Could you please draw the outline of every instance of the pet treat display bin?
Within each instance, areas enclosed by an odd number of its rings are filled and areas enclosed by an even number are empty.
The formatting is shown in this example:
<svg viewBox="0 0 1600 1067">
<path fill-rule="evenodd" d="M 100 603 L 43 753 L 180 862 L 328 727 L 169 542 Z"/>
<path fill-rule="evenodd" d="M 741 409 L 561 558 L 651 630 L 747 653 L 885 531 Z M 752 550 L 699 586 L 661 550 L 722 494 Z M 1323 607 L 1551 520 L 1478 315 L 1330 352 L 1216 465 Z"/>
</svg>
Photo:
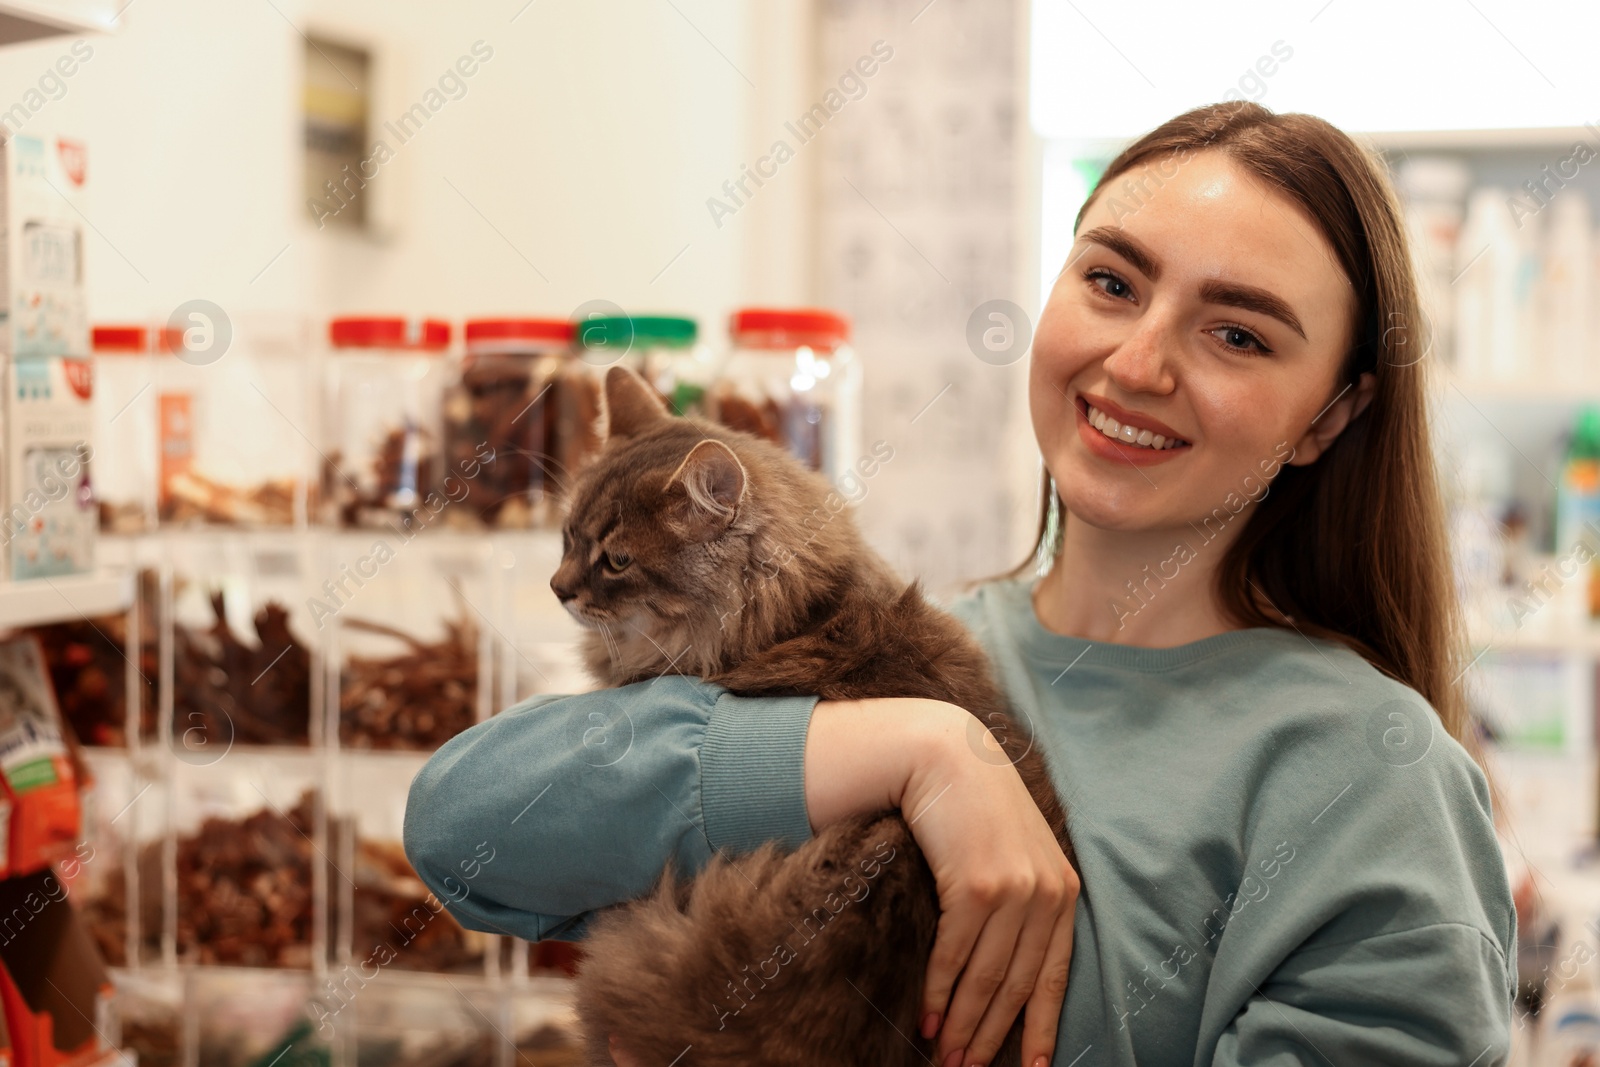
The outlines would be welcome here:
<svg viewBox="0 0 1600 1067">
<path fill-rule="evenodd" d="M 157 455 L 157 494 L 160 523 L 172 526 L 203 524 L 254 527 L 285 527 L 305 524 L 308 492 L 316 467 L 313 379 L 304 318 L 292 315 L 243 315 L 227 320 L 194 312 L 189 326 L 164 328 L 157 332 L 155 392 Z"/>
<path fill-rule="evenodd" d="M 848 472 L 859 456 L 861 369 L 849 344 L 850 324 L 841 314 L 819 309 L 743 308 L 733 314 L 730 321 L 731 353 L 711 388 L 708 407 L 713 415 L 721 423 L 782 445 L 807 464 L 835 481 Z"/>
<path fill-rule="evenodd" d="M 627 316 L 589 319 L 578 324 L 578 342 L 587 361 L 597 365 L 622 361 L 642 374 L 678 415 L 706 415 L 705 394 L 717 374 L 717 355 L 700 339 L 695 319 L 673 316 Z"/>
<path fill-rule="evenodd" d="M 453 367 L 446 354 L 452 332 L 447 322 L 390 317 L 335 318 L 329 325 L 330 352 L 325 373 L 326 382 L 323 491 L 325 522 L 346 527 L 409 528 L 442 481 L 441 408 Z"/>
<path fill-rule="evenodd" d="M 549 491 L 559 475 L 550 461 L 555 427 L 554 383 L 574 333 L 570 322 L 558 319 L 482 319 L 465 322 L 465 351 L 459 379 L 446 391 L 443 414 L 443 467 L 439 486 L 451 502 L 450 525 L 498 528 L 524 528 L 547 523 L 553 494 Z"/>
<path fill-rule="evenodd" d="M 99 507 L 100 525 L 103 532 L 126 534 L 144 533 L 154 528 L 156 519 L 158 471 L 155 379 L 156 364 L 152 354 L 151 332 L 144 325 L 96 325 L 91 332 L 94 361 L 94 453 L 91 460 L 91 484 Z"/>
</svg>

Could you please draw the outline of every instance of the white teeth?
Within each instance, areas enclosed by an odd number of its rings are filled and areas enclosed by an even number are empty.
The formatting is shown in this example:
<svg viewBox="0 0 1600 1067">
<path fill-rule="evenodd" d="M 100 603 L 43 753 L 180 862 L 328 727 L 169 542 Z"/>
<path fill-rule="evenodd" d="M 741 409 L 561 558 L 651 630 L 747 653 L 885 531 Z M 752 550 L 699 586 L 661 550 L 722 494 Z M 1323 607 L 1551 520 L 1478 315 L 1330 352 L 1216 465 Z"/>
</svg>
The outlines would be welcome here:
<svg viewBox="0 0 1600 1067">
<path fill-rule="evenodd" d="M 1141 430 L 1133 426 L 1120 424 L 1113 418 L 1093 406 L 1088 406 L 1088 421 L 1096 430 L 1123 443 L 1158 450 L 1168 449 L 1178 447 L 1184 443 L 1181 439 L 1164 437 L 1149 430 Z"/>
</svg>

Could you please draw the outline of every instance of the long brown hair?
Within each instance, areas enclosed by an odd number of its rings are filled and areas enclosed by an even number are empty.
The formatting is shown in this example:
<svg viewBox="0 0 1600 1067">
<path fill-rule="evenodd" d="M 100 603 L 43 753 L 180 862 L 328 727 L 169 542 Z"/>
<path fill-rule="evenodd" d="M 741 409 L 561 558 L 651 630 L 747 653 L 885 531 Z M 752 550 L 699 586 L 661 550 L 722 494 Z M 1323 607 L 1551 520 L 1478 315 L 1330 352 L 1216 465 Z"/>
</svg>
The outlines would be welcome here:
<svg viewBox="0 0 1600 1067">
<path fill-rule="evenodd" d="M 1431 445 L 1424 374 L 1433 361 L 1420 359 L 1430 343 L 1409 256 L 1403 218 L 1383 162 L 1326 121 L 1306 114 L 1280 114 L 1246 101 L 1210 105 L 1181 114 L 1131 143 L 1110 163 L 1075 220 L 1075 233 L 1094 198 L 1114 180 L 1147 160 L 1206 149 L 1219 151 L 1297 204 L 1318 225 L 1357 295 L 1355 331 L 1336 388 L 1352 387 L 1364 371 L 1375 375 L 1375 396 L 1316 462 L 1283 468 L 1219 564 L 1216 591 L 1224 611 L 1244 626 L 1283 626 L 1273 607 L 1301 632 L 1345 643 L 1384 673 L 1414 688 L 1434 707 L 1447 731 L 1482 763 L 1460 682 L 1465 647 L 1449 555 L 1445 516 Z M 1049 565 L 1060 552 L 1063 520 L 1059 495 L 1046 469 L 1035 551 L 1004 578 Z"/>
</svg>

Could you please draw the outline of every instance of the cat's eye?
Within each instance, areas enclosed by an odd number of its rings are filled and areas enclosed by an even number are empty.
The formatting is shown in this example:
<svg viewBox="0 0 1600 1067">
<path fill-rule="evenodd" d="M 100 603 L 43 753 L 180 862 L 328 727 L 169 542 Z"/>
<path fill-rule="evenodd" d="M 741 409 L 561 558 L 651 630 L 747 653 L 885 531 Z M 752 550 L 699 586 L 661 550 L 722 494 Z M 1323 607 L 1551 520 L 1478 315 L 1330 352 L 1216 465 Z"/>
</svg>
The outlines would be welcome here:
<svg viewBox="0 0 1600 1067">
<path fill-rule="evenodd" d="M 605 568 L 613 574 L 619 574 L 626 570 L 632 563 L 632 558 L 627 553 L 615 551 L 607 551 L 603 558 Z"/>
</svg>

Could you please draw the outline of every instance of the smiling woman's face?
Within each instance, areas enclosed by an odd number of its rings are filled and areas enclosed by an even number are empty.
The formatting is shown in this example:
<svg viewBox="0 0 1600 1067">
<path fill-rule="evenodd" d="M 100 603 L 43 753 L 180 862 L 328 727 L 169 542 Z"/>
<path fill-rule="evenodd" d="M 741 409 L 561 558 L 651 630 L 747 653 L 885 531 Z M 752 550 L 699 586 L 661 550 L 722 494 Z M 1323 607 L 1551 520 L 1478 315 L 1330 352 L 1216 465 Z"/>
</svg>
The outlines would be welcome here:
<svg viewBox="0 0 1600 1067">
<path fill-rule="evenodd" d="M 1140 167 L 1109 184 L 1085 213 L 1076 242 L 1038 322 L 1030 371 L 1030 409 L 1038 444 L 1070 514 L 1098 528 L 1132 531 L 1185 527 L 1240 499 L 1260 497 L 1268 474 L 1286 462 L 1309 463 L 1341 410 L 1322 420 L 1321 434 L 1307 431 L 1341 391 L 1335 382 L 1351 339 L 1356 297 L 1324 236 L 1299 208 L 1218 151 L 1209 149 L 1155 171 L 1140 203 L 1122 193 L 1123 178 L 1140 179 Z"/>
</svg>

